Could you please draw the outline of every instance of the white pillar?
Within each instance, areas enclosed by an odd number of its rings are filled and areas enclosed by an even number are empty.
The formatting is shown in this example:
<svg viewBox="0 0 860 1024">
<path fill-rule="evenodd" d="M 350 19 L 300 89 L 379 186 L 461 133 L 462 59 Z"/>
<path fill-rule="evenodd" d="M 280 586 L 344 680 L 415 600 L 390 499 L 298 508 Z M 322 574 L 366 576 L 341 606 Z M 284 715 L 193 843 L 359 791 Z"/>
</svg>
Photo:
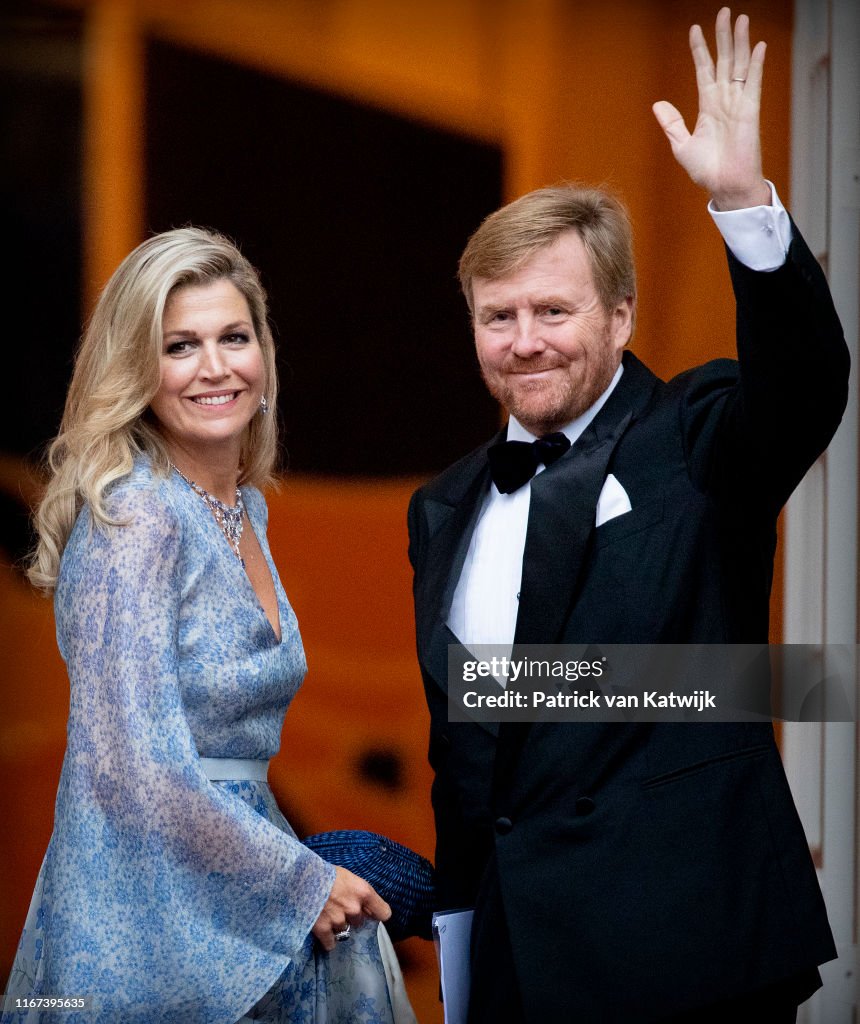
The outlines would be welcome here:
<svg viewBox="0 0 860 1024">
<path fill-rule="evenodd" d="M 860 9 L 854 0 L 795 0 L 792 132 L 792 213 L 825 268 L 852 355 L 851 393 L 845 417 L 834 441 L 792 498 L 787 512 L 784 635 L 787 643 L 849 644 L 850 669 L 857 687 L 858 599 L 858 417 L 857 384 L 860 265 Z M 799 1024 L 853 1024 L 858 1005 L 860 894 L 858 888 L 858 823 L 860 819 L 860 734 L 857 723 L 785 724 L 783 750 L 788 774 L 815 858 L 840 958 L 821 969 L 825 987 L 800 1011 Z M 833 647 L 825 650 L 825 659 L 839 656 Z"/>
</svg>

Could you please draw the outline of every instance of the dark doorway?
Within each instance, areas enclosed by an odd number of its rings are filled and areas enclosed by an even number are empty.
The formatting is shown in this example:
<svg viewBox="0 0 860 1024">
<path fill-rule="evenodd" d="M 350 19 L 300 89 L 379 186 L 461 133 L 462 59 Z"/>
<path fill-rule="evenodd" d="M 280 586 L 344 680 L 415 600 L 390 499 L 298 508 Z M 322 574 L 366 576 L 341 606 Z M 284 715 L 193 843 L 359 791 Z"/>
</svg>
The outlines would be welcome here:
<svg viewBox="0 0 860 1024">
<path fill-rule="evenodd" d="M 45 443 L 56 433 L 63 408 L 74 347 L 80 333 L 81 242 L 82 24 L 81 14 L 35 3 L 12 3 L 0 15 L 0 221 L 4 242 L 5 342 L 3 352 L 6 393 L 0 425 L 0 452 L 38 457 Z"/>
<path fill-rule="evenodd" d="M 440 469 L 486 439 L 497 426 L 497 407 L 484 390 L 476 368 L 466 310 L 455 279 L 457 260 L 470 232 L 501 200 L 502 158 L 498 148 L 168 44 L 153 41 L 147 54 L 147 223 L 152 231 L 193 223 L 216 228 L 233 237 L 264 274 L 280 345 L 282 381 L 281 413 L 286 424 L 289 465 L 299 471 L 343 475 L 392 475 L 422 473 Z"/>
</svg>

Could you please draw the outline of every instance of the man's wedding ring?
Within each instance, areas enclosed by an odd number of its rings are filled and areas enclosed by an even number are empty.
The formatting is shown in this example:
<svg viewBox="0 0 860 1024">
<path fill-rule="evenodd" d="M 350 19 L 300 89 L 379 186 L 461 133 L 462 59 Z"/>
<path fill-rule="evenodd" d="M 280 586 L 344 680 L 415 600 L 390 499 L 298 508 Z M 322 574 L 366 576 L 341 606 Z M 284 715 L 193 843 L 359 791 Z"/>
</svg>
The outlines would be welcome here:
<svg viewBox="0 0 860 1024">
<path fill-rule="evenodd" d="M 730 80 L 733 82 L 744 83 L 746 82 L 746 78 L 736 77 L 734 77 Z"/>
<path fill-rule="evenodd" d="M 348 922 L 345 927 L 340 931 L 334 933 L 334 937 L 336 941 L 340 942 L 348 940 L 350 936 L 351 926 Z"/>
</svg>

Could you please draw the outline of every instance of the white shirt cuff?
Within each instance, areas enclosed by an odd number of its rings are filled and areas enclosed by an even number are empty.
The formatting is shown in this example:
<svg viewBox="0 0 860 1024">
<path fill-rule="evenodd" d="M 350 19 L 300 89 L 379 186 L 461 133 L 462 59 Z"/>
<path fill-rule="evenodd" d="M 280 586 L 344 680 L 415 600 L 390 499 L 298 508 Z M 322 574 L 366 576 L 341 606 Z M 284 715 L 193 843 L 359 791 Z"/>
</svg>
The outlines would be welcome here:
<svg viewBox="0 0 860 1024">
<path fill-rule="evenodd" d="M 772 204 L 731 211 L 717 211 L 709 201 L 708 209 L 726 244 L 736 258 L 750 269 L 761 271 L 772 271 L 782 266 L 785 262 L 792 235 L 791 223 L 787 212 L 780 200 L 772 182 L 768 181 Z"/>
</svg>

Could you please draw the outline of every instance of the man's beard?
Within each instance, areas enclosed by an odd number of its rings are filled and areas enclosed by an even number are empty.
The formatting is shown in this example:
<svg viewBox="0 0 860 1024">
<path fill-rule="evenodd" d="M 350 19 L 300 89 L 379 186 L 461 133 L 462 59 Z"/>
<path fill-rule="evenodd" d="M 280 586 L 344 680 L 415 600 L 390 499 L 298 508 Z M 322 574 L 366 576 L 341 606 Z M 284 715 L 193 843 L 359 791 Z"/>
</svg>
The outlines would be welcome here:
<svg viewBox="0 0 860 1024">
<path fill-rule="evenodd" d="M 610 384 L 618 365 L 616 352 L 610 347 L 608 343 L 601 347 L 599 360 L 590 359 L 580 377 L 570 377 L 570 363 L 561 364 L 540 358 L 534 360 L 510 359 L 505 361 L 501 371 L 492 380 L 482 366 L 481 371 L 485 384 L 494 398 L 529 431 L 538 436 L 557 430 L 578 418 L 594 404 Z M 555 374 L 546 379 L 517 384 L 511 373 L 535 372 L 561 366 L 568 372 Z"/>
</svg>

